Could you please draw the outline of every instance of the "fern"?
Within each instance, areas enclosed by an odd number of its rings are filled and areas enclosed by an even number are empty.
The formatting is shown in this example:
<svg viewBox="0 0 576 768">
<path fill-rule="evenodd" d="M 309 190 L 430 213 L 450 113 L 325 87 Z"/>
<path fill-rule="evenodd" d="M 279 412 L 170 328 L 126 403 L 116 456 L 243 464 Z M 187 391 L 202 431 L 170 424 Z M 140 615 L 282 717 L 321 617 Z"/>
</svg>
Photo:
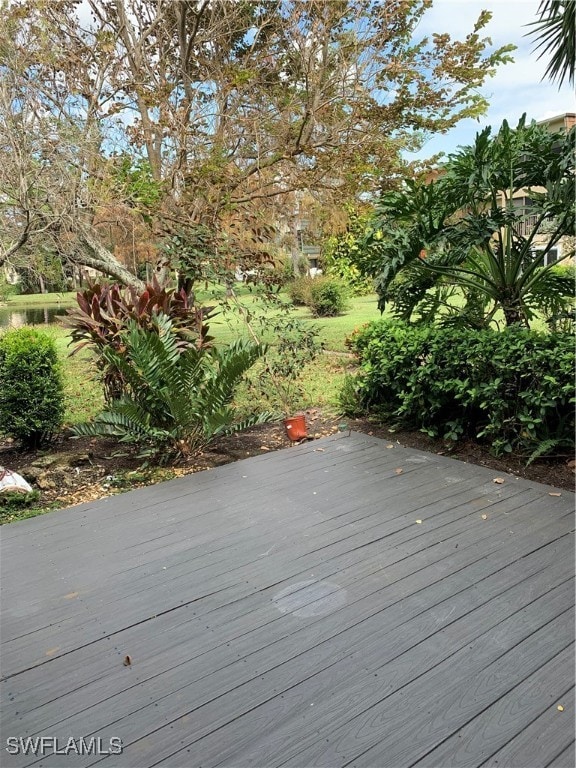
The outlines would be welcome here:
<svg viewBox="0 0 576 768">
<path fill-rule="evenodd" d="M 217 437 L 239 431 L 274 418 L 272 413 L 261 413 L 237 422 L 231 404 L 236 387 L 245 373 L 264 351 L 261 346 L 245 340 L 238 340 L 228 347 L 218 350 L 191 346 L 182 351 L 169 317 L 161 313 L 152 319 L 153 328 L 143 328 L 132 322 L 124 336 L 124 347 L 121 352 L 111 348 L 104 351 L 107 362 L 117 367 L 126 383 L 125 395 L 110 402 L 109 407 L 91 423 L 78 425 L 73 429 L 78 436 L 114 436 L 124 443 L 133 443 L 140 447 L 140 456 L 157 456 L 164 460 L 179 455 L 187 455 L 203 448 Z"/>
</svg>

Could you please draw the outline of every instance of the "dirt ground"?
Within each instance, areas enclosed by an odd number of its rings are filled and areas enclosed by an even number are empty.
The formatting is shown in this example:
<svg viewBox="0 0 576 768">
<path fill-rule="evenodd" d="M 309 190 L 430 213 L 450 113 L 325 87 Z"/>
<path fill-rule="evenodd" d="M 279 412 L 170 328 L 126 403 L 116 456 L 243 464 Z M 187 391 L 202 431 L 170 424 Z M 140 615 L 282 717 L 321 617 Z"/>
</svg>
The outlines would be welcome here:
<svg viewBox="0 0 576 768">
<path fill-rule="evenodd" d="M 34 506 L 47 509 L 71 506 L 166 479 L 212 468 L 216 466 L 290 446 L 281 422 L 258 426 L 245 432 L 216 441 L 211 448 L 183 463 L 164 467 L 141 468 L 139 460 L 129 455 L 117 456 L 118 444 L 108 440 L 83 438 L 79 439 L 63 436 L 47 450 L 32 453 L 19 451 L 8 441 L 0 442 L 0 465 L 23 475 L 41 495 Z M 484 447 L 473 441 L 462 441 L 454 444 L 432 439 L 422 433 L 396 430 L 368 419 L 339 420 L 325 416 L 320 410 L 310 409 L 306 414 L 310 439 L 316 439 L 348 429 L 366 433 L 400 445 L 451 457 L 455 459 L 492 468 L 497 473 L 505 472 L 563 489 L 574 490 L 575 478 L 575 463 L 572 457 L 563 456 L 535 462 L 528 467 L 522 459 L 512 456 L 496 458 Z"/>
</svg>

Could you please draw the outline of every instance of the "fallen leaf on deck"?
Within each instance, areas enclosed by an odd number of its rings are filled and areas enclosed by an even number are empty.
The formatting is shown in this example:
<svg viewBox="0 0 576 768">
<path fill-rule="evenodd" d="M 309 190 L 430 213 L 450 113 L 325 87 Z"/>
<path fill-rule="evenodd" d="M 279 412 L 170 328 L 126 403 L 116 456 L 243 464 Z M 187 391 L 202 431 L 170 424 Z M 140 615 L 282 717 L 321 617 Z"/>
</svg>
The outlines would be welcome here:
<svg viewBox="0 0 576 768">
<path fill-rule="evenodd" d="M 562 705 L 558 705 L 557 707 L 558 711 L 562 712 L 564 711 L 564 707 Z"/>
<path fill-rule="evenodd" d="M 485 520 L 487 519 L 487 515 L 486 514 L 482 514 L 481 517 L 484 521 Z"/>
<path fill-rule="evenodd" d="M 60 646 L 58 646 L 53 648 L 52 648 L 45 652 L 45 656 L 49 657 L 53 655 L 59 650 L 60 650 Z"/>
<path fill-rule="evenodd" d="M 496 477 L 498 478 L 494 478 L 493 482 L 497 484 L 501 484 L 505 483 L 505 479 L 504 478 Z"/>
<path fill-rule="evenodd" d="M 126 655 L 123 661 L 123 665 L 126 666 L 131 666 L 132 662 L 131 656 L 130 655 Z"/>
<path fill-rule="evenodd" d="M 414 522 L 416 522 L 416 524 L 422 524 L 422 520 L 418 519 Z"/>
<path fill-rule="evenodd" d="M 316 452 L 325 452 L 325 449 L 323 448 L 317 448 L 313 450 Z"/>
<path fill-rule="evenodd" d="M 403 473 L 403 469 L 401 468 L 396 468 L 395 470 L 395 474 L 399 475 Z"/>
<path fill-rule="evenodd" d="M 388 449 L 390 449 L 394 448 L 394 445 L 393 444 L 389 444 L 385 447 Z"/>
<path fill-rule="evenodd" d="M 562 494 L 559 492 L 549 492 L 548 496 L 549 495 L 555 497 L 560 497 Z"/>
<path fill-rule="evenodd" d="M 72 599 L 77 597 L 78 596 L 78 592 L 70 592 L 64 596 L 64 599 Z"/>
</svg>

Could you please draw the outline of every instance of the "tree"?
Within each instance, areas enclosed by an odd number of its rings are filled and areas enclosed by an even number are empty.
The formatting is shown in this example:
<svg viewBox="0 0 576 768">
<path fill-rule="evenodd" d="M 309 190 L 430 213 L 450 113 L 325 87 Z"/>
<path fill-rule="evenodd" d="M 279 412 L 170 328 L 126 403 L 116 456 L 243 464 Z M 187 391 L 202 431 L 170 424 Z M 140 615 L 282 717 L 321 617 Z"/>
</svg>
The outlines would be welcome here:
<svg viewBox="0 0 576 768">
<path fill-rule="evenodd" d="M 373 292 L 374 288 L 373 283 L 357 266 L 359 252 L 364 248 L 363 242 L 366 229 L 374 214 L 372 206 L 361 208 L 347 206 L 348 219 L 345 230 L 331 235 L 325 242 L 322 254 L 322 266 L 325 273 L 341 279 L 350 287 L 354 295 L 365 295 Z"/>
<path fill-rule="evenodd" d="M 262 257 L 259 245 L 272 234 L 263 227 L 291 208 L 291 196 L 305 189 L 328 206 L 389 183 L 403 166 L 399 150 L 418 142 L 424 132 L 447 130 L 460 119 L 482 113 L 487 105 L 477 89 L 499 64 L 509 59 L 507 46 L 488 54 L 489 40 L 479 35 L 491 16 L 484 11 L 465 42 L 438 33 L 430 40 L 414 41 L 415 28 L 432 0 L 409 0 L 399 3 L 369 0 L 267 0 L 256 2 L 141 0 L 87 0 L 82 7 L 74 0 L 5 0 L 3 10 L 9 32 L 0 49 L 0 65 L 8 90 L 0 105 L 0 127 L 6 131 L 6 173 L 2 181 L 6 238 L 4 260 L 35 238 L 51 236 L 64 243 L 66 258 L 101 270 L 131 284 L 136 279 L 105 245 L 96 219 L 100 207 L 132 200 L 127 188 L 133 182 L 120 172 L 114 156 L 129 158 L 131 168 L 147 167 L 157 195 L 138 201 L 137 210 L 145 217 L 155 243 L 178 238 L 182 246 L 199 231 L 212 233 L 212 254 L 234 253 L 234 259 Z M 87 5 L 92 18 L 80 15 Z"/>
<path fill-rule="evenodd" d="M 0 208 L 2 230 L 0 241 L 0 267 L 6 262 L 28 269 L 35 260 L 34 252 L 40 247 L 58 255 L 62 261 L 93 267 L 123 282 L 142 285 L 126 267 L 103 245 L 95 223 L 96 214 L 109 200 L 113 187 L 107 162 L 102 152 L 103 136 L 94 102 L 104 93 L 107 74 L 102 56 L 94 56 L 92 74 L 85 73 L 93 89 L 91 101 L 82 104 L 82 83 L 75 77 L 74 64 L 81 56 L 71 43 L 67 54 L 63 44 L 57 45 L 50 35 L 51 29 L 42 24 L 41 5 L 29 17 L 23 15 L 23 9 L 9 3 L 2 7 L 8 33 L 0 46 Z"/>
<path fill-rule="evenodd" d="M 437 181 L 431 183 L 407 181 L 403 190 L 383 196 L 367 244 L 379 249 L 364 251 L 362 266 L 376 278 L 381 308 L 390 300 L 398 301 L 401 314 L 407 319 L 424 302 L 430 302 L 430 289 L 436 287 L 432 307 L 435 312 L 441 303 L 447 304 L 445 295 L 457 289 L 465 294 L 465 320 L 480 324 L 490 323 L 498 310 L 502 310 L 507 325 L 529 324 L 538 308 L 549 306 L 551 297 L 573 297 L 573 279 L 569 276 L 564 277 L 545 264 L 546 256 L 561 238 L 574 235 L 573 199 L 575 194 L 574 157 L 575 128 L 567 134 L 552 134 L 537 124 L 526 125 L 524 115 L 514 131 L 505 120 L 495 137 L 489 127 L 477 135 L 475 143 L 450 156 Z"/>
<path fill-rule="evenodd" d="M 544 75 L 553 81 L 558 81 L 559 88 L 567 78 L 569 84 L 574 85 L 574 74 L 576 54 L 576 2 L 572 0 L 542 0 L 539 7 L 539 20 L 530 24 L 534 28 L 528 33 L 537 41 L 536 50 L 542 49 L 538 59 L 550 54 L 550 60 Z"/>
</svg>

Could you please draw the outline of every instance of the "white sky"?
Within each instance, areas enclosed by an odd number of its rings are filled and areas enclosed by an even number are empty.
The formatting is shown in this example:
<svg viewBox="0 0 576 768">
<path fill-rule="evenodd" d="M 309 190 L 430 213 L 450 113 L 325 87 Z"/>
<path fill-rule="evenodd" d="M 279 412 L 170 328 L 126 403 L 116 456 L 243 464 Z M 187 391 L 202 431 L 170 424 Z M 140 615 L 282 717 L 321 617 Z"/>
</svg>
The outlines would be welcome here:
<svg viewBox="0 0 576 768">
<path fill-rule="evenodd" d="M 498 127 L 505 118 L 514 126 L 525 111 L 529 121 L 533 119 L 537 121 L 568 112 L 576 112 L 576 98 L 571 88 L 565 84 L 559 91 L 558 85 L 542 79 L 548 62 L 544 58 L 537 60 L 538 53 L 532 53 L 535 46 L 533 38 L 522 37 L 530 30 L 525 25 L 537 19 L 537 11 L 541 0 L 434 0 L 434 5 L 423 19 L 418 29 L 417 38 L 436 32 L 448 32 L 453 39 L 463 39 L 470 32 L 481 10 L 485 9 L 492 12 L 492 19 L 481 35 L 491 37 L 494 48 L 510 43 L 516 44 L 517 49 L 513 54 L 515 62 L 498 68 L 497 74 L 486 82 L 482 90 L 490 104 L 488 112 L 479 122 L 471 119 L 463 121 L 446 135 L 433 137 L 418 154 L 409 156 L 425 158 L 441 151 L 451 152 L 459 145 L 466 145 L 472 142 L 477 132 L 487 125 Z"/>
</svg>

